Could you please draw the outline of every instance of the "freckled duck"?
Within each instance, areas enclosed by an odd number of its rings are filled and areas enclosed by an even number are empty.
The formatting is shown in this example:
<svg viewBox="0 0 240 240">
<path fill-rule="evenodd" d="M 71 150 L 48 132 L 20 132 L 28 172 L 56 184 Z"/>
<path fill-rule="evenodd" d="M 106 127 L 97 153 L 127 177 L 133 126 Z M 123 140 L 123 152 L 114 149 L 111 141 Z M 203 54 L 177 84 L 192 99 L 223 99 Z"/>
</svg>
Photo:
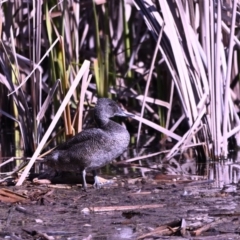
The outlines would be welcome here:
<svg viewBox="0 0 240 240">
<path fill-rule="evenodd" d="M 51 154 L 46 157 L 44 162 L 52 168 L 58 171 L 82 172 L 82 178 L 83 188 L 87 189 L 86 178 L 86 171 L 92 171 L 94 178 L 94 187 L 99 188 L 102 186 L 98 180 L 95 170 L 104 166 L 122 154 L 127 148 L 129 144 L 130 138 L 128 131 L 124 127 L 109 119 L 115 116 L 129 117 L 133 117 L 134 115 L 123 111 L 117 104 L 115 101 L 105 98 L 99 98 L 94 109 L 94 118 L 98 128 L 93 128 L 84 130 L 57 147 Z"/>
</svg>

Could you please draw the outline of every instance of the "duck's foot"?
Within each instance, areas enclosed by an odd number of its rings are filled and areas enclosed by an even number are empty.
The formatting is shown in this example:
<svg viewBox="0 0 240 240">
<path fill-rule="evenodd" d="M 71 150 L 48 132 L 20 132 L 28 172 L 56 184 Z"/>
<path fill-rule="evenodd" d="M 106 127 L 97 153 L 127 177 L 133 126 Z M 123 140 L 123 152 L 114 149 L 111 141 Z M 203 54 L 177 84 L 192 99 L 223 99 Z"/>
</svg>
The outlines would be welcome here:
<svg viewBox="0 0 240 240">
<path fill-rule="evenodd" d="M 109 180 L 96 176 L 94 176 L 94 185 L 93 183 L 94 188 L 99 189 L 103 187 L 104 186 L 112 185 L 114 182 L 113 180 Z"/>
<path fill-rule="evenodd" d="M 92 173 L 94 178 L 94 182 L 93 187 L 96 189 L 100 189 L 101 188 L 103 184 L 102 183 L 99 179 L 97 175 L 97 171 L 96 170 L 92 170 Z"/>
<path fill-rule="evenodd" d="M 94 182 L 93 187 L 97 189 L 100 189 L 102 186 L 103 185 L 99 180 L 97 176 L 94 176 Z"/>
</svg>

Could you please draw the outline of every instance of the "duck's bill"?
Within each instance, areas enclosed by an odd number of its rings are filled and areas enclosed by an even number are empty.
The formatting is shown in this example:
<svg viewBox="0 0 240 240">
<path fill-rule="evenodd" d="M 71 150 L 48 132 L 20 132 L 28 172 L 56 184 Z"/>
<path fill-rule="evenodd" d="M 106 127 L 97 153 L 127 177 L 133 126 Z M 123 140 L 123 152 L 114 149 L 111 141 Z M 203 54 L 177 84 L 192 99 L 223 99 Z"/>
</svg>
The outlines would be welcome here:
<svg viewBox="0 0 240 240">
<path fill-rule="evenodd" d="M 129 112 L 125 111 L 124 112 L 121 108 L 120 111 L 116 114 L 117 116 L 128 117 L 134 117 L 135 115 Z"/>
</svg>

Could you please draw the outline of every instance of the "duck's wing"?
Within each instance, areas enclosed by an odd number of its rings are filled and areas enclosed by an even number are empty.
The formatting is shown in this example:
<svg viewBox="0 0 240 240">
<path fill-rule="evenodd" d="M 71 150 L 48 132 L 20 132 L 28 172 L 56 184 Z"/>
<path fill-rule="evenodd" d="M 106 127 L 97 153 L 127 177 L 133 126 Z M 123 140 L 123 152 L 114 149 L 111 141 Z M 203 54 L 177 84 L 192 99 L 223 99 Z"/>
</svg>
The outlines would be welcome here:
<svg viewBox="0 0 240 240">
<path fill-rule="evenodd" d="M 87 129 L 77 134 L 73 137 L 69 139 L 65 142 L 57 146 L 58 147 L 53 150 L 67 150 L 74 146 L 75 145 L 79 145 L 84 144 L 89 141 L 90 142 L 95 140 L 93 139 L 96 139 L 104 136 L 104 134 L 102 130 L 98 128 L 90 128 L 92 129 Z"/>
</svg>

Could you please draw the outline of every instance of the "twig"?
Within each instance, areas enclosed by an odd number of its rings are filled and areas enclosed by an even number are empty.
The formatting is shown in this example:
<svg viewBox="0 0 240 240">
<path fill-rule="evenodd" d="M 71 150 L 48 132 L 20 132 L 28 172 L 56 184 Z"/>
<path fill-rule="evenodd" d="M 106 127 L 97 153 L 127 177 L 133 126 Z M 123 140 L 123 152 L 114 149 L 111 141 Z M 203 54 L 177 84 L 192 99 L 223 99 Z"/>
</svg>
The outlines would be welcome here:
<svg viewBox="0 0 240 240">
<path fill-rule="evenodd" d="M 164 204 L 155 204 L 151 205 L 144 205 L 126 206 L 112 206 L 104 207 L 106 206 L 100 207 L 91 207 L 85 208 L 81 211 L 84 213 L 95 212 L 103 212 L 120 211 L 132 210 L 139 209 L 137 210 L 143 209 L 160 208 L 164 207 L 166 205 Z"/>
<path fill-rule="evenodd" d="M 28 198 L 24 196 L 13 192 L 7 189 L 3 189 L 5 188 L 1 189 L 0 190 L 0 199 L 1 201 L 10 202 L 16 202 L 23 201 L 27 199 Z"/>
<path fill-rule="evenodd" d="M 221 223 L 223 223 L 229 220 L 227 218 L 221 219 L 222 218 L 218 219 L 215 221 L 211 223 L 207 224 L 200 228 L 192 232 L 192 233 L 194 236 L 198 236 L 204 232 L 205 232 L 211 228 L 212 228 Z"/>
</svg>

